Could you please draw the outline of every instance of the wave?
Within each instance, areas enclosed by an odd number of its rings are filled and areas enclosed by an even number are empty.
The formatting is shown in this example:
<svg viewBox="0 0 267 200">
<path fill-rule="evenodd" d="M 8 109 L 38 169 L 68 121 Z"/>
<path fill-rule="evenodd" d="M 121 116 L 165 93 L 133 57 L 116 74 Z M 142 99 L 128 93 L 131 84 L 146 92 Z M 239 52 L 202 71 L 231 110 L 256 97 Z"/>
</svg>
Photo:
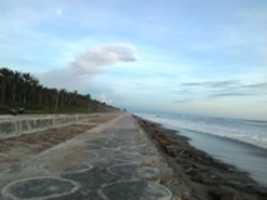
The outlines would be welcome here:
<svg viewBox="0 0 267 200">
<path fill-rule="evenodd" d="M 257 122 L 250 120 L 244 120 L 221 118 L 216 118 L 201 116 L 187 115 L 183 114 L 171 115 L 159 115 L 143 113 L 136 113 L 140 116 L 149 120 L 154 121 L 160 123 L 169 128 L 175 129 L 177 130 L 182 129 L 186 129 L 196 131 L 200 133 L 205 133 L 235 140 L 267 149 L 267 122 Z"/>
</svg>

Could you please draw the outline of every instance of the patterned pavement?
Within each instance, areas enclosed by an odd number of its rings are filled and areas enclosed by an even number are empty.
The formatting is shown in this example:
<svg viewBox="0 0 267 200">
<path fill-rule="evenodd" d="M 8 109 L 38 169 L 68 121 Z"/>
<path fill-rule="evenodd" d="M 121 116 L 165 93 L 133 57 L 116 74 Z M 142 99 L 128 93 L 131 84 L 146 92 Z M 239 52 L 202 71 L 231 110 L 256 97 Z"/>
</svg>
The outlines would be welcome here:
<svg viewBox="0 0 267 200">
<path fill-rule="evenodd" d="M 39 155 L 32 160 L 26 161 L 16 168 L 0 175 L 0 184 L 1 192 L 0 199 L 7 200 L 93 200 L 172 200 L 173 196 L 168 187 L 161 184 L 166 177 L 170 177 L 172 173 L 155 147 L 145 133 L 141 130 L 132 116 L 128 114 L 122 114 L 114 120 L 82 134 Z"/>
</svg>

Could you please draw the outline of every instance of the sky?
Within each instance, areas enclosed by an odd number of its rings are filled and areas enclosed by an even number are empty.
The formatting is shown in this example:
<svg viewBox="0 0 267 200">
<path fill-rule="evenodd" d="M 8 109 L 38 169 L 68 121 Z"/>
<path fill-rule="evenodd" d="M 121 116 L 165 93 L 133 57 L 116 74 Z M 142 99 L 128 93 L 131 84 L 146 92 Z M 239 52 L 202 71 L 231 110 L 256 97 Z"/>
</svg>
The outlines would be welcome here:
<svg viewBox="0 0 267 200">
<path fill-rule="evenodd" d="M 94 98 L 134 112 L 184 112 L 220 116 L 267 120 L 267 0 L 226 0 L 222 1 L 206 0 L 137 0 L 133 1 L 119 0 L 48 0 L 44 1 L 28 0 L 0 0 L 0 66 L 31 73 L 40 79 L 41 83 L 48 86 L 73 90 L 77 89 L 81 93 L 90 93 Z"/>
</svg>

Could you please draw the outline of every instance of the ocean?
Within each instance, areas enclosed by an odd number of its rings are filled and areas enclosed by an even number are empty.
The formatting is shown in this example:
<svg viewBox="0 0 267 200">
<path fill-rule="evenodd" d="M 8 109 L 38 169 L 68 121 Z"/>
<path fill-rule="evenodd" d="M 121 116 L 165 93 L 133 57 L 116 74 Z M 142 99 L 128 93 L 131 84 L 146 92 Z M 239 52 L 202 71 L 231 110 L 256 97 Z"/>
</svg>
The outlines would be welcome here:
<svg viewBox="0 0 267 200">
<path fill-rule="evenodd" d="M 178 130 L 181 135 L 187 136 L 190 140 L 191 145 L 206 152 L 212 156 L 224 162 L 235 166 L 241 170 L 249 173 L 251 177 L 261 184 L 267 187 L 267 122 L 265 121 L 248 120 L 224 118 L 204 116 L 189 114 L 159 114 L 137 113 L 137 115 L 149 120 L 161 123 L 163 125 L 168 128 Z"/>
</svg>

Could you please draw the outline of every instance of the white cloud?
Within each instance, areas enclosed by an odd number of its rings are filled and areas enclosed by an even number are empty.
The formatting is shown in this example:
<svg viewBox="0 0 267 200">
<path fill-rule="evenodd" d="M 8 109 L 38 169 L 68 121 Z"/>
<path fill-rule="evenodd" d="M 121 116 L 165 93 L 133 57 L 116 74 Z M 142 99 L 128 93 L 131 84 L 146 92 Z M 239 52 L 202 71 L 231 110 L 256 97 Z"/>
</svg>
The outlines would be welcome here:
<svg viewBox="0 0 267 200">
<path fill-rule="evenodd" d="M 107 68 L 109 66 L 120 63 L 127 62 L 132 62 L 136 61 L 135 50 L 132 44 L 128 44 L 114 43 L 116 44 L 111 44 L 99 46 L 88 50 L 87 52 L 80 55 L 73 61 L 68 64 L 63 68 L 50 71 L 38 75 L 41 81 L 46 85 L 50 87 L 65 88 L 73 90 L 76 89 L 82 92 L 86 92 L 90 84 L 89 83 L 92 77 L 99 73 L 103 73 Z"/>
<path fill-rule="evenodd" d="M 106 45 L 90 49 L 85 53 L 81 55 L 78 56 L 74 61 L 70 63 L 69 68 L 76 71 L 79 74 L 85 74 L 89 75 L 93 74 L 102 70 L 104 66 L 106 66 L 116 64 L 122 62 L 132 62 L 136 61 L 135 50 L 135 49 L 132 45 L 128 44 L 123 44 L 117 43 L 119 44 L 114 44 Z"/>
</svg>

